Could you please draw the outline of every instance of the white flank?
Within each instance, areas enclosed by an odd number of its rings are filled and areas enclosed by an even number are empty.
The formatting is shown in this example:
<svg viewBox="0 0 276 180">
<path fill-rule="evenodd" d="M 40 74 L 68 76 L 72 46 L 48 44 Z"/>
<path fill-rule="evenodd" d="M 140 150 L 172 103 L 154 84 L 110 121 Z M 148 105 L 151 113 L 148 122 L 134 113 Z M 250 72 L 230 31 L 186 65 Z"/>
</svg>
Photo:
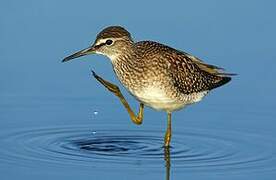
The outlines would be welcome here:
<svg viewBox="0 0 276 180">
<path fill-rule="evenodd" d="M 162 110 L 167 112 L 171 112 L 182 109 L 183 108 L 187 105 L 195 103 L 200 101 L 208 92 L 209 91 L 205 91 L 198 93 L 193 93 L 189 95 L 182 95 L 181 100 L 177 98 L 172 98 L 167 95 L 163 90 L 157 87 L 150 87 L 143 90 L 143 91 L 131 93 L 138 99 L 146 105 L 153 108 L 157 110 Z"/>
</svg>

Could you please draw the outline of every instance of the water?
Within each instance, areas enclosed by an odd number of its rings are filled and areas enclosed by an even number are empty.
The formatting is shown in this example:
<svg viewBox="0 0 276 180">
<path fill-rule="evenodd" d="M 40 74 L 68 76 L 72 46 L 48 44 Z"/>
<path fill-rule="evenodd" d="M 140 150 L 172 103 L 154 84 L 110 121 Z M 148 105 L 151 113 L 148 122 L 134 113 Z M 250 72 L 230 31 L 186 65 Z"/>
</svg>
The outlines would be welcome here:
<svg viewBox="0 0 276 180">
<path fill-rule="evenodd" d="M 13 132 L 1 137 L 3 140 L 2 145 L 7 148 L 1 150 L 1 159 L 7 163 L 12 163 L 26 165 L 32 167 L 40 163 L 50 166 L 53 165 L 62 167 L 67 166 L 103 168 L 108 164 L 112 164 L 119 169 L 124 168 L 135 169 L 137 165 L 147 168 L 162 168 L 164 165 L 164 149 L 162 146 L 163 138 L 159 135 L 163 133 L 159 131 L 139 131 L 119 130 L 114 127 L 107 130 L 97 130 L 98 134 L 91 133 L 90 129 L 86 127 L 75 127 L 61 127 L 33 129 Z M 265 170 L 273 170 L 273 167 L 268 167 L 267 165 L 276 161 L 272 154 L 275 152 L 275 146 L 271 145 L 272 138 L 232 131 L 226 132 L 221 132 L 217 129 L 216 133 L 220 133 L 224 136 L 218 136 L 211 131 L 200 129 L 184 129 L 185 133 L 174 132 L 175 141 L 170 150 L 170 158 L 173 168 L 194 171 L 207 171 L 214 170 L 220 172 L 236 171 Z M 254 142 L 249 141 L 254 137 Z"/>
<path fill-rule="evenodd" d="M 275 179 L 276 174 L 275 111 L 275 39 L 276 24 L 274 20 L 275 15 L 275 2 L 241 1 L 223 2 L 219 1 L 197 2 L 170 2 L 166 4 L 159 3 L 157 8 L 154 2 L 111 3 L 84 1 L 79 2 L 33 1 L 20 2 L 9 1 L 1 3 L 0 34 L 0 74 L 0 169 L 1 179 L 134 179 L 230 179 Z M 134 125 L 117 99 L 94 80 L 91 75 L 91 68 L 106 79 L 119 84 L 115 78 L 109 62 L 106 58 L 99 56 L 91 56 L 63 64 L 60 62 L 64 57 L 77 50 L 84 48 L 93 41 L 96 33 L 106 25 L 120 24 L 126 26 L 137 40 L 147 39 L 156 40 L 191 53 L 211 63 L 224 67 L 231 72 L 239 74 L 229 84 L 210 93 L 202 102 L 175 113 L 172 118 L 173 135 L 171 149 L 164 149 L 162 145 L 166 124 L 166 114 L 146 108 L 144 123 L 140 126 Z M 138 110 L 138 103 L 121 87 L 124 94 L 134 109 Z M 136 13 L 142 9 L 143 13 Z"/>
</svg>

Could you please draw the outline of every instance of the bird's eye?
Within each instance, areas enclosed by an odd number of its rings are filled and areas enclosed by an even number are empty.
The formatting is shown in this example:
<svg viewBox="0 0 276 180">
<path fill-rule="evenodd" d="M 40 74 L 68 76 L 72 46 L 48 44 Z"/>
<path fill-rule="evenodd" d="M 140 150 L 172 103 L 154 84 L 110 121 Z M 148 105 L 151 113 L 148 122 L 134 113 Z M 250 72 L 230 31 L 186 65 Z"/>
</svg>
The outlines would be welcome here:
<svg viewBox="0 0 276 180">
<path fill-rule="evenodd" d="M 108 45 L 112 45 L 113 43 L 113 41 L 109 39 L 107 40 L 106 41 L 107 46 Z"/>
</svg>

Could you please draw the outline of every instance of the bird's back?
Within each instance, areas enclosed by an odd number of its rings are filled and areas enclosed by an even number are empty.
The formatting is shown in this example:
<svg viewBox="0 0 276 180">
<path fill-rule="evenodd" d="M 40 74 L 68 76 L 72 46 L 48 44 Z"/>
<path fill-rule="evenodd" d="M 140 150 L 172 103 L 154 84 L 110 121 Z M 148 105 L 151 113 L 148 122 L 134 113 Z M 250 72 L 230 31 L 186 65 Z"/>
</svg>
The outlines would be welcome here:
<svg viewBox="0 0 276 180">
<path fill-rule="evenodd" d="M 136 43 L 136 46 L 139 50 L 139 54 L 142 54 L 142 59 L 149 61 L 147 64 L 157 64 L 160 66 L 159 69 L 163 69 L 165 74 L 170 77 L 171 82 L 176 89 L 180 92 L 184 94 L 188 94 L 197 93 L 210 90 L 218 87 L 223 85 L 227 83 L 231 80 L 230 74 L 225 73 L 222 71 L 223 69 L 216 66 L 207 64 L 202 61 L 194 56 L 184 52 L 177 50 L 165 45 L 156 42 L 150 41 L 141 41 Z"/>
</svg>

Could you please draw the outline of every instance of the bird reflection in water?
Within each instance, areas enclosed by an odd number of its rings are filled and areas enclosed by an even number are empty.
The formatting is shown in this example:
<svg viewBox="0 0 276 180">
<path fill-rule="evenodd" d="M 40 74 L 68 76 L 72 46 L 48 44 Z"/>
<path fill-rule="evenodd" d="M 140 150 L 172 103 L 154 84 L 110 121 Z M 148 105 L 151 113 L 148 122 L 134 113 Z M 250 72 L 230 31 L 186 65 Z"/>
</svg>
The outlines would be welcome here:
<svg viewBox="0 0 276 180">
<path fill-rule="evenodd" d="M 170 147 L 166 147 L 165 145 L 164 150 L 164 156 L 166 171 L 166 180 L 169 180 L 170 178 L 170 169 L 171 165 L 170 156 Z"/>
</svg>

